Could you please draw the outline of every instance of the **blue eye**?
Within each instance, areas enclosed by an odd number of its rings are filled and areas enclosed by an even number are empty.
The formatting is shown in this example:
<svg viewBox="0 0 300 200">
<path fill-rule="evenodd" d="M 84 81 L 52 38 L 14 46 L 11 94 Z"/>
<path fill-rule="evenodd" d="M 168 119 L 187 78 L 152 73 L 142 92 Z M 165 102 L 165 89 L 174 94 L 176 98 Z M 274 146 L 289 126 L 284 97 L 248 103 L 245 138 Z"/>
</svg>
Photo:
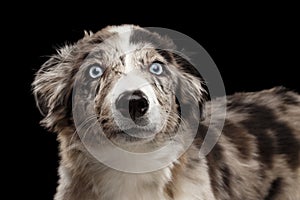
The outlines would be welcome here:
<svg viewBox="0 0 300 200">
<path fill-rule="evenodd" d="M 103 70 L 99 65 L 95 64 L 91 66 L 90 65 L 89 73 L 90 77 L 94 78 L 98 78 L 99 77 L 103 74 Z"/>
<path fill-rule="evenodd" d="M 161 75 L 163 72 L 163 64 L 156 62 L 155 62 L 151 64 L 149 70 L 150 72 L 157 75 Z"/>
</svg>

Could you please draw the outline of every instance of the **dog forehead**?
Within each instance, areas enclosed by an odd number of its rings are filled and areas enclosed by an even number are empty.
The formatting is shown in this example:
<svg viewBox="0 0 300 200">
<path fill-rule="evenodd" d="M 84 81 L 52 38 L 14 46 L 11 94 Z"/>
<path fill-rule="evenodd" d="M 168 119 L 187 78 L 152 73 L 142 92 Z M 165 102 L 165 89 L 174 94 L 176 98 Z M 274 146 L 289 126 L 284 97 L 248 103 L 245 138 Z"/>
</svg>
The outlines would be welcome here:
<svg viewBox="0 0 300 200">
<path fill-rule="evenodd" d="M 107 28 L 107 31 L 113 34 L 113 37 L 109 38 L 108 45 L 111 45 L 118 53 L 124 55 L 129 54 L 137 50 L 141 46 L 136 43 L 134 43 L 132 42 L 132 38 L 137 28 L 138 29 L 143 29 L 132 25 L 123 25 L 119 26 L 111 26 Z"/>
<path fill-rule="evenodd" d="M 110 26 L 105 29 L 105 31 L 107 31 L 113 35 L 109 44 L 113 45 L 113 46 L 118 52 L 127 53 L 146 48 L 154 48 L 171 49 L 174 47 L 172 41 L 165 37 L 163 37 L 159 34 L 155 32 L 151 32 L 150 30 L 137 26 L 131 25 L 123 25 L 119 26 Z"/>
<path fill-rule="evenodd" d="M 146 51 L 148 56 L 153 54 L 152 49 L 153 51 L 154 47 L 149 41 L 144 41 L 142 36 L 137 38 L 137 35 L 141 36 L 141 31 L 143 33 L 152 34 L 145 29 L 132 25 L 124 25 L 120 26 L 111 26 L 101 31 L 109 32 L 111 35 L 101 43 L 94 50 L 90 57 L 97 57 L 103 60 L 108 65 L 117 66 L 121 66 L 115 63 L 123 63 L 120 65 L 126 68 L 120 71 L 126 70 L 125 72 L 131 71 L 133 66 L 135 65 L 137 60 L 141 60 L 143 57 L 143 60 L 147 58 Z"/>
<path fill-rule="evenodd" d="M 118 52 L 124 54 L 126 54 L 132 51 L 136 48 L 135 46 L 130 44 L 130 38 L 132 31 L 132 27 L 128 26 L 119 26 L 117 27 L 113 27 L 107 30 L 112 33 L 117 33 L 116 37 L 113 37 L 111 42 L 110 42 L 116 50 Z"/>
<path fill-rule="evenodd" d="M 122 25 L 120 26 L 111 26 L 107 27 L 99 32 L 98 35 L 103 35 L 105 33 L 107 37 L 93 50 L 90 57 L 95 57 L 102 61 L 106 66 L 111 66 L 114 68 L 121 68 L 117 69 L 126 73 L 130 71 L 135 67 L 137 67 L 137 65 L 150 63 L 155 58 L 160 55 L 157 49 L 170 49 L 170 41 L 156 32 L 152 32 L 144 28 L 138 26 L 130 25 Z M 98 52 L 102 52 L 101 54 Z"/>
</svg>

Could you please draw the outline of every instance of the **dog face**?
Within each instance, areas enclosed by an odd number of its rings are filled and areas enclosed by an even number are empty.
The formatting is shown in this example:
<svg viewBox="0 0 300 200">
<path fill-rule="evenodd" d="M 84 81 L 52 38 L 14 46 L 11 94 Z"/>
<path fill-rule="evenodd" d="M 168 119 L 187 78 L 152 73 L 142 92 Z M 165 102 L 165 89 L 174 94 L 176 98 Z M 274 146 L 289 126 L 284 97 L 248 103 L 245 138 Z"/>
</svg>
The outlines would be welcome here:
<svg viewBox="0 0 300 200">
<path fill-rule="evenodd" d="M 193 112 L 202 115 L 202 110 L 206 94 L 204 90 L 202 79 L 187 59 L 176 52 L 176 48 L 171 40 L 136 26 L 125 25 L 117 27 L 108 27 L 94 34 L 88 34 L 74 45 L 65 47 L 59 50 L 57 54 L 48 60 L 39 71 L 33 84 L 35 96 L 38 104 L 45 117 L 42 123 L 48 128 L 61 134 L 75 133 L 84 128 L 84 137 L 102 134 L 116 144 L 120 146 L 141 145 L 161 145 L 172 139 L 179 129 L 179 125 L 188 125 L 189 117 L 194 117 Z M 189 111 L 189 115 L 182 116 L 182 106 Z M 198 122 L 200 116 L 195 116 Z M 96 124 L 96 128 L 90 128 Z M 68 129 L 73 131 L 64 131 Z"/>
</svg>

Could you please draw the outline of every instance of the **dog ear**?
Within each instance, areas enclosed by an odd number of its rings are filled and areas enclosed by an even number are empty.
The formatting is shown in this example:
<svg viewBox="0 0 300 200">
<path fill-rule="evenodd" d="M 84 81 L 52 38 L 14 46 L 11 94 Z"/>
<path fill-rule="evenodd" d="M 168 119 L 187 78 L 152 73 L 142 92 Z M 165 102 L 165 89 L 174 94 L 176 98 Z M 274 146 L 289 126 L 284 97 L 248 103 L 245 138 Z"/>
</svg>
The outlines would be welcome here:
<svg viewBox="0 0 300 200">
<path fill-rule="evenodd" d="M 191 112 L 195 111 L 195 109 L 199 109 L 200 119 L 200 120 L 204 120 L 205 118 L 205 102 L 209 99 L 209 95 L 207 87 L 204 80 L 200 74 L 194 66 L 186 59 L 181 56 L 175 55 L 175 59 L 178 67 L 181 73 L 177 75 L 178 77 L 177 92 L 176 97 L 180 99 L 181 107 L 184 107 L 186 109 L 190 109 Z"/>
<path fill-rule="evenodd" d="M 84 37 L 73 45 L 67 45 L 57 50 L 57 54 L 52 56 L 48 61 L 44 63 L 36 74 L 35 79 L 32 85 L 36 103 L 44 118 L 40 123 L 52 131 L 59 132 L 61 127 L 66 127 L 66 123 L 71 123 L 72 111 L 72 87 L 77 71 L 87 56 L 88 56 L 92 49 L 111 36 L 112 34 L 105 29 L 94 34 L 85 30 Z"/>
<path fill-rule="evenodd" d="M 75 46 L 66 46 L 57 51 L 57 54 L 53 56 L 41 66 L 40 70 L 36 74 L 35 79 L 32 85 L 33 89 L 33 93 L 36 101 L 37 106 L 44 118 L 40 123 L 52 131 L 59 131 L 54 129 L 58 128 L 59 123 L 65 123 L 65 121 L 69 107 L 69 101 L 71 97 L 72 88 L 70 84 L 71 84 L 72 80 L 71 74 L 74 69 L 73 64 L 73 57 L 72 52 Z"/>
</svg>

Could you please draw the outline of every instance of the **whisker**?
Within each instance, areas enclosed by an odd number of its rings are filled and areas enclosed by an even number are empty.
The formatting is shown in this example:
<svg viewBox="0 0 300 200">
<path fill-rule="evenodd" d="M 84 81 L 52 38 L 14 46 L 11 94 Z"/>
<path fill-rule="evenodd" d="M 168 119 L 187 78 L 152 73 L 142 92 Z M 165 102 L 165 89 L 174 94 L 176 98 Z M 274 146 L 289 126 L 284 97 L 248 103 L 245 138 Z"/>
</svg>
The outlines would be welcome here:
<svg viewBox="0 0 300 200">
<path fill-rule="evenodd" d="M 67 148 L 68 146 L 67 152 L 75 148 L 75 146 L 79 146 L 78 144 L 76 145 L 76 143 L 73 143 L 76 137 L 87 124 L 93 120 L 97 119 L 97 116 L 96 115 L 92 115 L 90 116 L 86 119 L 78 126 L 77 126 L 75 131 L 73 133 L 68 143 L 68 144 Z M 97 123 L 97 122 L 98 121 L 94 122 Z"/>
<path fill-rule="evenodd" d="M 94 127 L 98 122 L 99 121 L 96 121 L 88 127 L 84 133 L 81 139 L 81 140 L 85 141 L 85 139 L 87 135 L 90 136 L 92 135 L 90 134 L 88 135 L 90 129 Z M 96 141 L 94 140 L 90 140 L 87 142 Z"/>
</svg>

